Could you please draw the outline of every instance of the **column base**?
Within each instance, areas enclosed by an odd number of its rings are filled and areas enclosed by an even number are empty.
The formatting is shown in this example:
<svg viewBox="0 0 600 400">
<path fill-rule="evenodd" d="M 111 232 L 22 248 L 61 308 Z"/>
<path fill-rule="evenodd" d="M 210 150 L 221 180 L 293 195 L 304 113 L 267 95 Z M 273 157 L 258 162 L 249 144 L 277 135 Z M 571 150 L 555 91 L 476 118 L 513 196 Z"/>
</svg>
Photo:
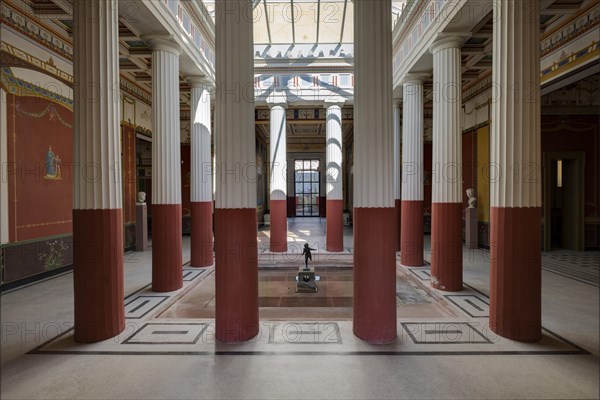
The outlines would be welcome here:
<svg viewBox="0 0 600 400">
<path fill-rule="evenodd" d="M 401 249 L 401 224 L 402 202 L 399 198 L 395 200 L 396 223 L 396 229 L 395 231 L 396 235 L 395 239 L 396 245 L 396 251 L 400 251 Z"/>
<path fill-rule="evenodd" d="M 354 304 L 353 331 L 356 336 L 370 343 L 381 344 L 393 342 L 397 338 L 396 301 L 396 268 L 394 234 L 395 222 L 395 208 L 354 208 Z"/>
<path fill-rule="evenodd" d="M 168 292 L 178 290 L 183 286 L 182 247 L 182 233 L 181 204 L 171 204 L 167 205 L 159 204 L 154 204 L 152 207 L 152 290 L 156 292 Z"/>
<path fill-rule="evenodd" d="M 431 279 L 432 287 L 445 291 L 461 291 L 463 287 L 462 231 L 462 203 L 432 203 L 432 210 L 431 255 Z"/>
<path fill-rule="evenodd" d="M 212 224 L 213 212 L 212 202 L 191 202 L 191 267 L 202 268 L 212 266 L 214 262 L 213 255 L 214 244 L 213 243 L 213 228 Z"/>
<path fill-rule="evenodd" d="M 331 252 L 343 252 L 343 200 L 326 200 L 326 251 Z"/>
<path fill-rule="evenodd" d="M 123 218 L 121 209 L 112 209 L 108 210 L 73 210 L 73 260 L 74 270 L 73 274 L 74 284 L 74 338 L 77 343 L 90 343 L 97 342 L 114 337 L 124 330 L 125 324 L 124 310 L 123 261 Z"/>
<path fill-rule="evenodd" d="M 255 209 L 215 209 L 216 287 L 216 339 L 225 343 L 234 343 L 246 341 L 256 336 L 259 331 L 258 278 L 257 221 Z"/>
<path fill-rule="evenodd" d="M 413 266 L 418 267 L 424 265 L 423 250 L 423 201 L 402 201 L 401 214 L 401 264 L 407 266 Z"/>
<path fill-rule="evenodd" d="M 542 338 L 541 327 L 541 208 L 504 208 L 492 207 L 490 225 L 490 255 L 491 259 L 490 280 L 490 327 L 492 331 L 506 338 L 522 342 L 537 342 Z"/>
<path fill-rule="evenodd" d="M 287 200 L 270 200 L 270 251 L 280 253 L 287 252 L 288 248 L 287 239 Z"/>
</svg>

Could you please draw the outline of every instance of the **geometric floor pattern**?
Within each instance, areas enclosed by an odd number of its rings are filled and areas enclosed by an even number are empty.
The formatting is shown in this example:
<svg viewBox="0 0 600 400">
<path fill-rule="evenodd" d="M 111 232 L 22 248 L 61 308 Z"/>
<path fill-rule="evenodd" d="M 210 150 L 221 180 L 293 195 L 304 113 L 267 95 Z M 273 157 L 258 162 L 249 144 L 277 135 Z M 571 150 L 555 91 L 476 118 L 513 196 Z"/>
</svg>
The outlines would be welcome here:
<svg viewBox="0 0 600 400">
<path fill-rule="evenodd" d="M 600 252 L 595 251 L 579 252 L 563 250 L 547 252 L 542 253 L 542 268 L 550 272 L 558 274 L 577 281 L 599 287 L 600 257 Z"/>
<path fill-rule="evenodd" d="M 548 330 L 543 328 L 543 338 L 539 343 L 528 344 L 511 341 L 494 334 L 488 326 L 489 300 L 486 295 L 467 285 L 461 293 L 438 292 L 437 300 L 454 309 L 456 317 L 440 318 L 398 318 L 397 323 L 398 337 L 395 342 L 384 345 L 371 345 L 357 338 L 352 332 L 352 321 L 343 320 L 317 321 L 261 320 L 258 335 L 250 341 L 238 344 L 223 344 L 216 341 L 214 319 L 188 318 L 160 318 L 160 314 L 176 304 L 177 300 L 214 273 L 214 268 L 202 269 L 184 268 L 184 287 L 177 292 L 155 295 L 148 286 L 126 297 L 126 329 L 117 337 L 95 344 L 79 344 L 74 342 L 71 327 L 28 353 L 34 354 L 140 355 L 230 355 L 253 356 L 302 355 L 341 355 L 365 356 L 382 355 L 397 356 L 466 355 L 558 355 L 589 354 L 586 350 Z M 428 267 L 418 268 L 397 267 L 404 272 L 415 275 L 422 282 L 423 290 L 428 290 Z"/>
</svg>

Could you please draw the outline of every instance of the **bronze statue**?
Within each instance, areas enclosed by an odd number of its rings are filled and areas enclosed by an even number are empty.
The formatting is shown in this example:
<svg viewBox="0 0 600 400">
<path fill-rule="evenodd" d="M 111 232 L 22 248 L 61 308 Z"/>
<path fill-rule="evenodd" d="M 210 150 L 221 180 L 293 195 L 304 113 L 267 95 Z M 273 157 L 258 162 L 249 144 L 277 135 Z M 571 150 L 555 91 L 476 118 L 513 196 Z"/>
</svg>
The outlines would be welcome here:
<svg viewBox="0 0 600 400">
<path fill-rule="evenodd" d="M 317 249 L 310 248 L 308 244 L 309 243 L 305 243 L 303 251 L 303 253 L 302 253 L 305 257 L 305 269 L 308 269 L 308 262 L 309 258 L 312 262 L 312 257 L 311 250 L 315 250 Z"/>
</svg>

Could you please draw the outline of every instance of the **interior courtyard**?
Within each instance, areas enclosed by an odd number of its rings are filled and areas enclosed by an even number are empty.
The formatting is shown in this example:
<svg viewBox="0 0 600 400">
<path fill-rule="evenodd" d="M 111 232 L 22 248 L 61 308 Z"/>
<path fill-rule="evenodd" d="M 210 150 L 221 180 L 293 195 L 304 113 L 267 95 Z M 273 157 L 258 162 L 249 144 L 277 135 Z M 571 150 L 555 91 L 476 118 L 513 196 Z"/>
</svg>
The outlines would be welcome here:
<svg viewBox="0 0 600 400">
<path fill-rule="evenodd" d="M 0 195 L 0 398 L 13 399 L 594 399 L 600 398 L 600 83 L 600 0 L 2 0 L 1 10 Z"/>
</svg>

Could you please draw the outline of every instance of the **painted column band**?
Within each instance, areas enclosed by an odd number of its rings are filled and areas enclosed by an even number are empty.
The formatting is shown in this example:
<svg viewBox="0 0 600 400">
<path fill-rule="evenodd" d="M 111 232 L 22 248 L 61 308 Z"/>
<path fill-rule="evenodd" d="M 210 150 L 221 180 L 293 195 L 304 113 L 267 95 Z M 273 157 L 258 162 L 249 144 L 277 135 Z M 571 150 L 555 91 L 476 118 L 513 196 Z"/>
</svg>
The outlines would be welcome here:
<svg viewBox="0 0 600 400">
<path fill-rule="evenodd" d="M 259 330 L 258 307 L 258 283 L 257 222 L 255 209 L 215 209 L 216 285 L 216 339 L 222 342 L 231 343 L 246 341 L 257 335 Z"/>
</svg>

